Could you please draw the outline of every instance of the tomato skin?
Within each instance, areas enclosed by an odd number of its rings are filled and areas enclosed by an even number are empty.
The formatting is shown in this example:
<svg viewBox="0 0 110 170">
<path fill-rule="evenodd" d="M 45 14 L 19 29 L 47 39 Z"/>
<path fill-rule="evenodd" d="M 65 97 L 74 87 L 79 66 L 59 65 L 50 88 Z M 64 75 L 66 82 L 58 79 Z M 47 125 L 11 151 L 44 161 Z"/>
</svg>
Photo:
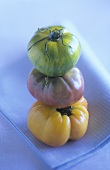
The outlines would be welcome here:
<svg viewBox="0 0 110 170">
<path fill-rule="evenodd" d="M 58 107 L 56 108 L 61 108 L 69 106 L 77 101 L 83 96 L 84 88 L 84 81 L 83 76 L 79 69 L 74 67 L 75 68 L 73 68 L 63 76 L 61 77 L 48 77 L 41 73 L 36 69 L 34 68 L 31 72 L 28 77 L 27 85 L 28 89 L 32 96 L 39 100 L 45 104 L 49 106 Z"/>
<path fill-rule="evenodd" d="M 71 112 L 72 114 L 68 116 L 69 115 L 62 115 L 56 108 L 47 106 L 41 102 L 39 101 L 35 102 L 31 108 L 30 109 L 28 117 L 28 128 L 37 139 L 50 146 L 61 146 L 65 144 L 69 139 L 71 140 L 75 140 L 79 139 L 85 135 L 88 125 L 89 114 L 86 107 L 87 107 L 87 102 L 85 98 L 83 96 L 81 99 L 82 101 L 79 100 L 79 101 L 71 105 L 72 109 Z"/>
<path fill-rule="evenodd" d="M 51 27 L 43 28 L 39 29 L 31 39 L 28 45 L 28 54 L 29 58 L 34 66 L 38 70 L 43 74 L 54 77 L 56 76 L 60 76 L 64 75 L 64 74 L 75 66 L 79 59 L 81 51 L 81 46 L 79 40 L 64 27 L 60 26 L 49 26 Z M 61 33 L 61 37 L 55 41 L 51 40 L 49 40 L 50 35 L 52 32 L 56 32 L 60 33 L 58 31 L 62 32 Z"/>
</svg>

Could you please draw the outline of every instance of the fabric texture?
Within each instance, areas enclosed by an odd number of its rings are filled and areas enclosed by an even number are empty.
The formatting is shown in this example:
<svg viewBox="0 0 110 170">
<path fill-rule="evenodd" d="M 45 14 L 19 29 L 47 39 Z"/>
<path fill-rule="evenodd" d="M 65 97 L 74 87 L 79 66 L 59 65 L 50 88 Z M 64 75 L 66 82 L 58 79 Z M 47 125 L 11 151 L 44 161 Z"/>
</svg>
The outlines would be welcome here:
<svg viewBox="0 0 110 170">
<path fill-rule="evenodd" d="M 35 100 L 30 94 L 27 89 L 27 78 L 32 68 L 32 66 L 28 58 L 27 59 L 27 54 L 20 59 L 20 60 L 9 66 L 5 69 L 1 71 L 0 94 L 0 109 L 2 113 L 14 126 L 18 130 L 24 135 L 26 139 L 31 145 L 31 146 L 39 157 L 50 166 L 50 168 L 58 170 L 63 170 L 67 169 L 90 156 L 101 148 L 105 145 L 110 141 L 110 78 L 108 74 L 101 64 L 91 53 L 90 53 L 86 49 L 82 50 L 82 54 L 77 66 L 81 71 L 84 77 L 85 83 L 85 88 L 84 95 L 88 101 L 88 108 L 90 116 L 88 129 L 86 134 L 82 139 L 75 141 L 68 141 L 64 146 L 60 147 L 50 147 L 38 141 L 30 132 L 27 127 L 27 121 L 28 113 L 29 109 Z"/>
</svg>

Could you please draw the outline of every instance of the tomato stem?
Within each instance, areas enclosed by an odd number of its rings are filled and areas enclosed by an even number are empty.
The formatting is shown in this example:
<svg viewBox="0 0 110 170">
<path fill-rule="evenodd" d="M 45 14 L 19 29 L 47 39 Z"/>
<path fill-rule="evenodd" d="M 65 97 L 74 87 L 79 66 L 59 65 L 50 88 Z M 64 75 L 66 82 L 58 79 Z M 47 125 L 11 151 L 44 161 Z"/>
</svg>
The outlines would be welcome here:
<svg viewBox="0 0 110 170">
<path fill-rule="evenodd" d="M 48 37 L 49 36 L 45 37 L 37 41 L 31 45 L 28 49 L 28 51 L 35 45 L 44 40 L 48 38 Z"/>
<path fill-rule="evenodd" d="M 70 116 L 73 114 L 71 113 L 72 107 L 70 105 L 69 107 L 63 108 L 57 108 L 56 110 L 62 114 L 60 115 L 65 115 Z"/>
</svg>

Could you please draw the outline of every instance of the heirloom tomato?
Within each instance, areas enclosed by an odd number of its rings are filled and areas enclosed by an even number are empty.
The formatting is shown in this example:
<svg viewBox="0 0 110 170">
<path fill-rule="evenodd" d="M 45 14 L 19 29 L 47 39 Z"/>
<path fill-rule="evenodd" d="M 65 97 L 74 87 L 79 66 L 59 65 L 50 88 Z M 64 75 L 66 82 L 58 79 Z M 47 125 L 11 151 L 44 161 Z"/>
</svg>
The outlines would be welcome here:
<svg viewBox="0 0 110 170">
<path fill-rule="evenodd" d="M 66 108 L 60 109 L 53 107 L 46 106 L 46 105 L 39 101 L 35 102 L 31 108 L 30 109 L 28 117 L 28 128 L 37 139 L 50 146 L 60 146 L 65 144 L 69 139 L 71 140 L 75 140 L 79 139 L 85 135 L 88 125 L 89 114 L 87 110 L 87 102 L 85 98 L 83 96 L 79 101 Z"/>
<path fill-rule="evenodd" d="M 28 89 L 32 96 L 34 96 L 34 97 L 42 102 L 47 105 L 52 106 L 59 108 L 61 108 L 69 106 L 77 101 L 82 97 L 84 90 L 84 81 L 83 76 L 79 69 L 75 67 L 74 66 L 71 70 L 62 76 L 58 77 L 48 77 L 41 73 L 35 68 L 32 70 L 28 77 L 27 84 Z"/>
<path fill-rule="evenodd" d="M 75 66 L 80 56 L 81 48 L 79 41 L 76 36 L 70 33 L 65 27 L 61 26 L 52 26 L 48 27 L 39 29 L 31 39 L 28 45 L 28 55 L 31 61 L 35 67 L 37 69 L 42 73 L 48 76 L 52 76 L 53 77 L 58 76 L 62 76 L 74 66 Z"/>
</svg>

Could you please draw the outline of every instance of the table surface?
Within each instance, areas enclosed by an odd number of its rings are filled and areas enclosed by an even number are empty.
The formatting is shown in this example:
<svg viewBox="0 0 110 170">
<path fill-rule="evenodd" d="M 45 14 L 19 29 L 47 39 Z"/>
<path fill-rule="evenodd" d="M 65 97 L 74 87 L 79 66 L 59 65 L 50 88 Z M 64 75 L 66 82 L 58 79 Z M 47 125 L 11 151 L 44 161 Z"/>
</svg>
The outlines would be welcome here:
<svg viewBox="0 0 110 170">
<path fill-rule="evenodd" d="M 62 23 L 64 23 L 68 21 L 76 26 L 77 29 L 80 33 L 83 36 L 104 66 L 108 72 L 110 72 L 109 61 L 109 55 L 110 33 L 110 1 L 108 0 L 102 1 L 88 0 L 79 1 L 81 0 L 73 0 L 58 1 L 52 2 L 51 0 L 43 1 L 45 0 L 29 1 L 24 0 L 8 1 L 0 1 L 0 56 L 0 69 L 4 68 L 15 61 L 17 61 L 18 57 L 22 57 L 22 52 L 26 50 L 26 45 L 30 38 L 38 27 Z M 28 170 L 40 169 L 44 169 L 40 159 L 35 159 L 35 154 L 33 150 L 30 150 L 28 144 L 21 134 L 17 131 L 10 122 L 6 119 L 4 115 L 0 111 L 0 140 L 0 157 L 1 170 L 10 169 L 15 170 L 16 166 L 20 169 L 24 169 L 28 166 Z M 109 164 L 110 156 L 110 143 L 102 149 L 91 157 L 78 164 L 73 168 L 70 169 L 79 170 L 77 169 L 84 170 L 82 169 L 91 170 L 96 169 L 101 170 L 105 169 L 110 170 Z M 10 152 L 7 154 L 7 148 L 10 148 Z M 24 152 L 28 152 L 26 156 L 24 156 Z M 23 160 L 25 164 L 20 164 Z M 11 131 L 10 135 L 9 135 L 8 131 Z M 18 53 L 16 56 L 16 52 Z"/>
</svg>

